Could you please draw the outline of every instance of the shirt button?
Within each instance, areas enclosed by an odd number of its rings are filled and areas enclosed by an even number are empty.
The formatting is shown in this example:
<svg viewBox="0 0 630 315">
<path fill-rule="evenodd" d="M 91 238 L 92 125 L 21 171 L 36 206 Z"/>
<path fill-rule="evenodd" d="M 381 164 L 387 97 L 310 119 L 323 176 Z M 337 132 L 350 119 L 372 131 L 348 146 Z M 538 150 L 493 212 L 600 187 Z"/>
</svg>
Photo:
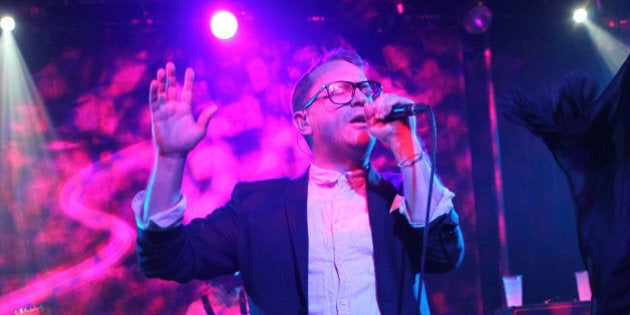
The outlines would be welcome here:
<svg viewBox="0 0 630 315">
<path fill-rule="evenodd" d="M 340 299 L 339 302 L 340 305 L 345 305 L 347 304 L 347 300 L 345 299 Z"/>
</svg>

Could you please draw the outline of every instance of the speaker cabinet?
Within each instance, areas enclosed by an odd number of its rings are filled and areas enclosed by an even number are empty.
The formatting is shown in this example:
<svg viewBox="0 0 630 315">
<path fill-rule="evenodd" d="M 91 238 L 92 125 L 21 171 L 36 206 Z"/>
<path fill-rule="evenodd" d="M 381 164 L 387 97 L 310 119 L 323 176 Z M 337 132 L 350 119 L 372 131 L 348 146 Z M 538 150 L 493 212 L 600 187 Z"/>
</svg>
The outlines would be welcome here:
<svg viewBox="0 0 630 315">
<path fill-rule="evenodd" d="M 528 305 L 517 307 L 513 307 L 495 310 L 495 315 L 591 315 L 590 302 L 586 301 L 582 302 L 566 302 L 543 304 Z"/>
</svg>

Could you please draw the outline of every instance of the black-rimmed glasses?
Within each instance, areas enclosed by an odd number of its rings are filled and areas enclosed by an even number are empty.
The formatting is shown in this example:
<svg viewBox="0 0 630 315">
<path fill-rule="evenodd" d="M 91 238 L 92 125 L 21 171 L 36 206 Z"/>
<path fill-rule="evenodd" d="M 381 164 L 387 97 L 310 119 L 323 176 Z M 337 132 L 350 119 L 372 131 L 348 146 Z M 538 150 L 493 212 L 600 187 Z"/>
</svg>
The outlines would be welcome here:
<svg viewBox="0 0 630 315">
<path fill-rule="evenodd" d="M 321 88 L 307 101 L 303 107 L 303 109 L 308 108 L 313 102 L 319 98 L 319 96 L 324 89 L 327 91 L 327 96 L 332 103 L 340 105 L 347 105 L 351 103 L 354 98 L 355 89 L 359 88 L 360 91 L 367 97 L 369 101 L 372 101 L 382 94 L 382 86 L 379 82 L 368 80 L 366 81 L 357 82 L 343 81 L 337 81 L 329 82 L 321 86 Z"/>
</svg>

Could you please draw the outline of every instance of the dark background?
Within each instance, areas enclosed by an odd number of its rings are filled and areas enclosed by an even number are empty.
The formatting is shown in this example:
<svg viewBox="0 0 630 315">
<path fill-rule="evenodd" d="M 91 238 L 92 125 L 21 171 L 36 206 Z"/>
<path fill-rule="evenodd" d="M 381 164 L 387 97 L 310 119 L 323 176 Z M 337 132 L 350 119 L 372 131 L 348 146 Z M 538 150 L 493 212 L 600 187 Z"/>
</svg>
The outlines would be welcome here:
<svg viewBox="0 0 630 315">
<path fill-rule="evenodd" d="M 73 46 L 94 59 L 88 68 L 94 70 L 79 79 L 67 80 L 70 92 L 44 101 L 54 127 L 60 127 L 60 138 L 71 139 L 78 137 L 66 126 L 76 106 L 76 95 L 102 82 L 102 74 L 111 65 L 109 58 L 144 51 L 155 56 L 144 59 L 150 76 L 166 59 L 189 65 L 206 56 L 223 60 L 235 59 L 234 64 L 258 53 L 264 56 L 266 45 L 276 47 L 289 42 L 289 52 L 303 46 L 322 47 L 347 43 L 375 65 L 392 68 L 384 58 L 382 47 L 393 44 L 411 49 L 413 70 L 424 74 L 427 59 L 435 58 L 447 74 L 460 76 L 461 89 L 443 99 L 436 111 L 443 114 L 438 132 L 444 139 L 457 134 L 467 145 L 449 147 L 439 154 L 459 152 L 470 166 L 466 180 L 458 181 L 452 163 L 461 160 L 442 157 L 438 165 L 444 181 L 462 187 L 457 200 L 467 223 L 467 256 L 462 269 L 446 276 L 429 276 L 429 288 L 435 282 L 432 300 L 435 313 L 456 314 L 458 307 L 445 307 L 460 303 L 473 313 L 489 314 L 503 304 L 500 274 L 507 273 L 523 275 L 525 305 L 577 299 L 573 272 L 584 269 L 576 243 L 575 218 L 566 180 L 542 142 L 524 129 L 509 122 L 501 114 L 505 108 L 505 95 L 517 87 L 539 98 L 549 95 L 567 72 L 578 71 L 596 78 L 603 87 L 612 76 L 583 27 L 576 26 L 571 19 L 572 10 L 585 1 L 534 0 L 530 1 L 484 1 L 493 14 L 489 30 L 480 34 L 467 34 L 462 27 L 462 18 L 477 1 L 349 1 L 234 1 L 229 4 L 241 13 L 243 38 L 255 39 L 256 45 L 243 40 L 227 50 L 208 35 L 199 35 L 205 24 L 205 12 L 218 3 L 210 1 L 69 1 L 5 1 L 0 4 L 0 13 L 11 12 L 19 23 L 14 35 L 29 70 L 37 78 L 45 75 L 46 66 L 53 64 L 64 69 L 76 69 L 61 58 Z M 597 23 L 630 18 L 630 4 L 623 0 L 586 2 L 595 13 L 590 17 Z M 501 270 L 501 241 L 497 222 L 503 200 L 509 270 Z M 495 135 L 490 128 L 490 101 L 487 88 L 494 87 L 498 129 Z M 404 88 L 410 95 L 425 95 L 430 83 L 411 80 Z M 493 145 L 498 146 L 502 191 L 497 191 L 492 154 Z M 630 33 L 622 27 L 603 26 L 628 46 Z M 148 78 L 145 74 L 132 98 L 140 102 L 145 94 Z M 488 69 L 483 65 L 486 48 L 492 54 L 492 68 Z M 239 97 L 228 91 L 218 91 L 220 97 L 227 100 Z M 394 8 L 397 2 L 405 4 L 405 14 L 398 14 Z M 393 79 L 406 77 L 394 70 L 387 74 Z M 468 293 L 457 299 L 457 286 Z M 178 302 L 171 308 L 180 310 L 187 302 Z M 149 135 L 140 128 L 137 141 Z M 454 124 L 444 117 L 460 117 Z M 114 152 L 122 146 L 119 142 L 110 148 Z M 134 264 L 132 255 L 124 264 Z M 1 293 L 11 292 L 8 284 Z M 6 255 L 7 247 L 3 245 L 2 254 Z M 460 114 L 450 116 L 450 109 Z M 185 291 L 181 296 L 195 296 Z M 439 300 L 442 290 L 446 299 Z"/>
</svg>

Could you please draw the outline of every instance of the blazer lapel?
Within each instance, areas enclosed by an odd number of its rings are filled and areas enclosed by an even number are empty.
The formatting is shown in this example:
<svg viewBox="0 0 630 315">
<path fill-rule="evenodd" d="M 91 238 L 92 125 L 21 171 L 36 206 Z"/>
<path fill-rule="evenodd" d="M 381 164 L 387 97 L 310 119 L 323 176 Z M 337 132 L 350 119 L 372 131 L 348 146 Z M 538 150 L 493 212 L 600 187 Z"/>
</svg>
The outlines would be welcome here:
<svg viewBox="0 0 630 315">
<path fill-rule="evenodd" d="M 375 262 L 382 255 L 378 255 L 384 235 L 384 217 L 388 214 L 382 209 L 388 209 L 385 198 L 381 194 L 383 190 L 379 187 L 381 184 L 381 178 L 371 167 L 367 169 L 366 178 L 366 187 L 368 211 L 373 243 Z"/>
<path fill-rule="evenodd" d="M 308 265 L 308 237 L 307 214 L 308 173 L 307 171 L 306 174 L 288 184 L 284 192 L 286 201 L 285 208 L 288 226 L 293 249 L 295 272 L 298 277 L 298 284 L 301 288 L 301 296 L 305 304 L 307 303 Z"/>
<path fill-rule="evenodd" d="M 390 255 L 388 246 L 391 236 L 387 231 L 388 227 L 391 223 L 389 210 L 396 195 L 396 190 L 388 182 L 384 180 L 371 168 L 368 168 L 366 186 L 368 210 L 372 237 L 374 263 L 377 288 L 377 295 L 379 300 L 384 303 L 390 302 L 391 300 L 396 299 L 394 291 L 386 289 L 387 286 L 378 286 L 388 283 L 389 272 L 388 263 Z"/>
<path fill-rule="evenodd" d="M 371 166 L 367 169 L 366 176 L 366 184 L 367 200 L 370 225 L 372 232 L 373 243 L 376 257 L 376 252 L 384 239 L 384 232 L 385 228 L 384 223 L 387 216 L 389 216 L 389 210 L 396 195 L 396 190 L 387 181 L 383 180 L 379 174 L 378 175 Z"/>
</svg>

